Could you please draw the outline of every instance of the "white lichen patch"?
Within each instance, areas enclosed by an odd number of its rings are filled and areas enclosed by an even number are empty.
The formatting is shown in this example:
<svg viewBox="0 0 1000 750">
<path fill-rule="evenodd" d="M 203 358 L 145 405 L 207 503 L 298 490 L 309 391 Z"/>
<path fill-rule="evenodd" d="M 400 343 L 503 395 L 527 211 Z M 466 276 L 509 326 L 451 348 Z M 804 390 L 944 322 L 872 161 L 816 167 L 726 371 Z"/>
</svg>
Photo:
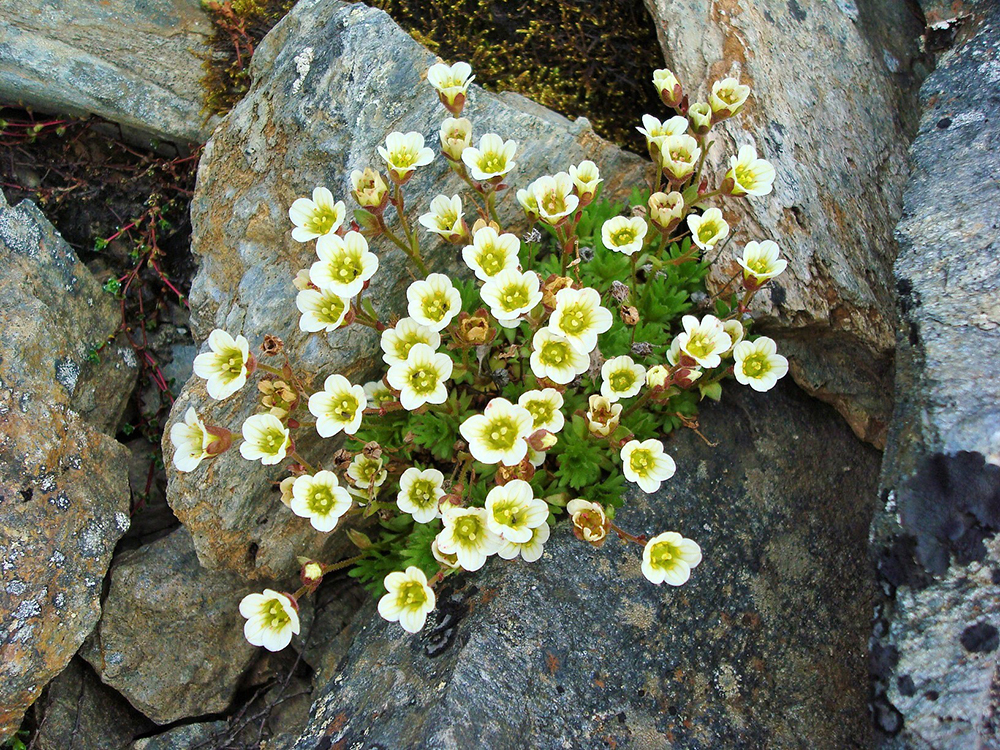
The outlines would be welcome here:
<svg viewBox="0 0 1000 750">
<path fill-rule="evenodd" d="M 55 363 L 55 378 L 68 392 L 72 394 L 76 386 L 80 373 L 80 368 L 79 364 L 71 360 L 62 360 Z"/>
<path fill-rule="evenodd" d="M 300 90 L 304 81 L 310 70 L 312 62 L 314 58 L 314 49 L 311 47 L 305 47 L 294 59 L 294 63 L 296 68 L 297 76 L 296 80 L 292 84 L 291 92 L 296 95 Z"/>
</svg>

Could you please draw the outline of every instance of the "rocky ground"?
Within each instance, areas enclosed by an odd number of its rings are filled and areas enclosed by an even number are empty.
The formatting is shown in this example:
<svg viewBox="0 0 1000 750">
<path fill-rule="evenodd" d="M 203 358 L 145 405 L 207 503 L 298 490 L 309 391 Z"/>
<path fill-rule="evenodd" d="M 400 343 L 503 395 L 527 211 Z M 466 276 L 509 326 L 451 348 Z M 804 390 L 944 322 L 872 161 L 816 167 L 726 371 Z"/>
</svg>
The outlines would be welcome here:
<svg viewBox="0 0 1000 750">
<path fill-rule="evenodd" d="M 679 591 L 640 586 L 637 562 L 616 540 L 595 550 L 555 536 L 539 563 L 492 567 L 440 590 L 441 605 L 422 634 L 408 638 L 376 616 L 371 598 L 344 576 L 329 578 L 303 612 L 303 633 L 277 655 L 247 645 L 236 606 L 244 593 L 295 579 L 298 554 L 336 558 L 350 546 L 343 536 L 316 534 L 276 500 L 268 469 L 224 453 L 207 474 L 183 475 L 165 467 L 160 437 L 194 403 L 212 423 L 237 424 L 256 409 L 249 397 L 210 402 L 190 363 L 213 327 L 243 333 L 254 345 L 274 333 L 319 381 L 333 371 L 361 380 L 373 369 L 372 340 L 362 332 L 329 341 L 302 336 L 286 283 L 310 253 L 286 236 L 286 206 L 318 183 L 341 185 L 391 129 L 425 131 L 438 114 L 420 79 L 436 52 L 480 61 L 491 89 L 472 87 L 467 109 L 482 126 L 517 135 L 522 174 L 553 172 L 585 157 L 600 163 L 612 197 L 643 178 L 649 164 L 622 135 L 633 112 L 593 118 L 618 143 L 519 94 L 498 48 L 548 60 L 535 46 L 460 35 L 435 3 L 380 3 L 394 13 L 336 0 L 300 0 L 285 17 L 283 4 L 226 1 L 209 13 L 195 0 L 113 1 L 97 6 L 27 0 L 0 17 L 0 503 L 0 742 L 41 748 L 626 747 L 997 748 L 1000 623 L 1000 333 L 997 184 L 1000 13 L 992 2 L 760 0 L 706 4 L 696 0 L 654 0 L 622 11 L 650 24 L 645 32 L 602 38 L 602 25 L 580 27 L 601 60 L 615 44 L 649 45 L 643 69 L 666 64 L 687 82 L 736 73 L 755 90 L 747 115 L 721 127 L 723 145 L 752 141 L 778 168 L 774 194 L 733 214 L 745 231 L 780 243 L 790 269 L 753 312 L 792 360 L 792 378 L 765 396 L 734 389 L 701 413 L 703 439 L 688 430 L 673 438 L 669 450 L 687 471 L 625 511 L 628 524 L 650 530 L 679 515 L 709 539 L 697 579 Z M 602 105 L 599 92 L 572 99 L 545 71 L 521 88 L 576 117 Z M 401 298 L 403 257 L 386 252 L 375 291 L 390 303 Z M 483 1 L 465 11 L 487 14 L 495 36 L 527 22 Z M 453 192 L 457 179 L 439 162 L 423 174 L 428 192 Z M 455 260 L 440 247 L 430 262 L 445 271 Z M 579 54 L 580 38 L 556 32 L 569 53 Z M 611 87 L 619 70 L 587 82 Z"/>
</svg>

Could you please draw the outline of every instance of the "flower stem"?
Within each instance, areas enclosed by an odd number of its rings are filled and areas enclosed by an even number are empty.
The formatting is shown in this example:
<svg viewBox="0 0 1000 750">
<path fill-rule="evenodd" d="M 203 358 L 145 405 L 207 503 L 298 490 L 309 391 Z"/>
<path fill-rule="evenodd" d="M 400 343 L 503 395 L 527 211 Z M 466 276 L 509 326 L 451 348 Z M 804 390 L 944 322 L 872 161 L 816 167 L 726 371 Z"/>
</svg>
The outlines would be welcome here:
<svg viewBox="0 0 1000 750">
<path fill-rule="evenodd" d="M 307 472 L 311 475 L 317 474 L 317 470 L 297 452 L 293 452 L 290 454 L 292 459 L 305 468 Z"/>
<path fill-rule="evenodd" d="M 625 531 L 609 520 L 610 527 L 620 538 L 637 544 L 644 547 L 648 539 L 643 535 L 633 535 Z"/>
</svg>

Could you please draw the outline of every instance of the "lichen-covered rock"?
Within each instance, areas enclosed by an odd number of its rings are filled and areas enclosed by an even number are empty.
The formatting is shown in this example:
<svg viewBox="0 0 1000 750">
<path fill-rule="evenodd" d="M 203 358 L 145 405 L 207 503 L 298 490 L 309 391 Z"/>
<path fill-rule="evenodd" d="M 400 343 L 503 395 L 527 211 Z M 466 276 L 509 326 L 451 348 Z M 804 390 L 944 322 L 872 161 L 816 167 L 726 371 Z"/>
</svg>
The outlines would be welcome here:
<svg viewBox="0 0 1000 750">
<path fill-rule="evenodd" d="M 201 569 L 188 532 L 182 527 L 156 542 L 121 555 L 112 568 L 110 586 L 100 624 L 81 652 L 105 682 L 123 694 L 138 710 L 159 724 L 221 712 L 228 708 L 241 678 L 257 651 L 244 640 L 238 604 L 249 589 L 236 575 Z"/>
<path fill-rule="evenodd" d="M 379 163 L 376 148 L 390 131 L 418 130 L 434 146 L 445 113 L 424 76 L 434 58 L 377 9 L 330 0 L 304 0 L 268 36 L 253 56 L 254 86 L 207 143 L 192 207 L 193 249 L 202 261 L 191 292 L 192 327 L 201 341 L 216 327 L 245 335 L 256 349 L 266 332 L 282 337 L 295 363 L 312 374 L 309 387 L 318 391 L 323 378 L 334 371 L 360 382 L 374 375 L 378 338 L 358 325 L 330 335 L 306 337 L 299 329 L 292 277 L 313 261 L 313 244 L 292 242 L 287 211 L 294 199 L 323 184 L 349 203 L 350 171 Z M 296 555 L 329 558 L 346 548 L 343 535 L 320 534 L 278 502 L 271 483 L 281 471 L 247 462 L 234 449 L 189 475 L 171 473 L 167 497 L 175 513 L 192 532 L 202 564 L 263 578 L 279 578 L 297 571 Z M 620 195 L 624 185 L 641 182 L 645 168 L 643 161 L 597 138 L 584 119 L 573 123 L 523 98 L 490 94 L 473 86 L 467 110 L 478 135 L 492 130 L 519 142 L 515 184 L 522 185 L 544 173 L 552 173 L 586 158 L 594 159 L 609 178 L 604 187 L 610 195 Z M 236 430 L 257 407 L 253 389 L 221 403 L 210 400 L 197 377 L 187 384 L 172 411 L 173 422 L 194 405 L 207 421 Z M 408 263 L 401 252 L 383 239 L 372 244 L 381 261 L 371 289 L 377 308 L 386 316 L 404 311 Z M 412 222 L 437 193 L 454 194 L 463 186 L 439 156 L 432 165 L 420 169 L 409 185 L 407 207 Z M 429 253 L 431 264 L 442 269 L 455 262 L 455 251 L 438 246 Z M 296 447 L 308 460 L 320 454 L 317 439 L 305 438 Z M 513 194 L 500 205 L 507 217 L 518 213 Z"/>
<path fill-rule="evenodd" d="M 667 64 L 691 89 L 691 101 L 704 100 L 711 82 L 733 74 L 753 89 L 750 101 L 739 116 L 721 126 L 722 137 L 710 162 L 724 171 L 737 145 L 751 143 L 778 170 L 773 194 L 727 208 L 742 227 L 714 269 L 711 284 L 721 287 L 738 267 L 730 260 L 749 239 L 775 239 L 790 262 L 786 273 L 756 303 L 764 324 L 791 360 L 791 375 L 809 392 L 836 406 L 859 436 L 881 448 L 892 408 L 891 368 L 894 339 L 894 302 L 891 290 L 892 262 L 896 252 L 892 231 L 900 215 L 902 190 L 908 173 L 906 146 L 910 137 L 899 112 L 914 107 L 909 96 L 894 84 L 920 77 L 921 67 L 913 65 L 921 23 L 902 4 L 819 0 L 731 0 L 709 4 L 700 0 L 645 0 L 656 22 Z M 883 22 L 889 42 L 871 45 L 864 31 L 879 31 Z"/>
<path fill-rule="evenodd" d="M 220 721 L 190 724 L 178 726 L 165 732 L 136 740 L 130 747 L 130 750 L 187 750 L 198 747 L 212 748 L 214 739 L 225 736 L 228 728 L 228 721 Z"/>
<path fill-rule="evenodd" d="M 204 61 L 211 56 L 212 22 L 197 0 L 105 0 L 96 3 L 78 0 L 29 0 L 6 3 L 0 22 L 0 100 L 32 107 L 43 111 L 80 115 L 95 114 L 147 136 L 179 143 L 204 142 L 215 123 L 202 112 L 204 93 L 201 86 Z"/>
<path fill-rule="evenodd" d="M 897 361 L 897 406 L 882 476 L 884 507 L 875 524 L 875 549 L 888 600 L 876 627 L 873 661 L 879 682 L 875 713 L 882 731 L 895 736 L 887 745 L 902 748 L 938 748 L 997 747 L 1000 673 L 996 664 L 1000 622 L 1000 541 L 994 538 L 1000 527 L 1000 233 L 996 211 L 1000 200 L 1000 103 L 995 94 L 1000 75 L 1000 11 L 994 6 L 970 41 L 944 56 L 920 92 L 924 107 L 919 134 L 910 150 L 915 170 L 905 193 L 903 218 L 897 229 L 900 250 L 895 269 L 901 316 Z"/>
<path fill-rule="evenodd" d="M 680 532 L 701 544 L 705 558 L 683 589 L 652 585 L 640 574 L 641 548 L 613 538 L 596 550 L 574 539 L 564 523 L 556 528 L 541 560 L 531 564 L 490 559 L 483 571 L 442 585 L 438 607 L 422 633 L 409 637 L 397 624 L 380 621 L 371 602 L 354 619 L 355 637 L 348 653 L 320 693 L 308 728 L 296 750 L 336 747 L 602 747 L 637 748 L 801 747 L 837 749 L 871 745 L 865 649 L 873 596 L 865 547 L 880 459 L 876 451 L 858 441 L 833 411 L 787 384 L 761 395 L 733 385 L 720 404 L 705 406 L 700 429 L 716 448 L 688 430 L 667 442 L 679 470 L 654 496 L 636 495 L 615 520 L 632 533 Z"/>
<path fill-rule="evenodd" d="M 32 739 L 32 745 L 39 750 L 67 750 L 71 748 L 85 748 L 89 750 L 121 750 L 128 747 L 134 738 L 155 728 L 154 724 L 136 710 L 121 696 L 103 684 L 84 661 L 75 658 L 59 676 L 54 679 L 36 704 L 37 729 Z"/>
<path fill-rule="evenodd" d="M 24 712 L 48 682 L 64 668 L 99 619 L 101 587 L 115 544 L 130 524 L 126 450 L 96 428 L 115 425 L 135 376 L 135 363 L 112 343 L 99 363 L 87 362 L 87 349 L 106 340 L 118 329 L 118 316 L 97 283 L 31 202 L 10 208 L 0 195 L 0 741 L 16 729 Z"/>
</svg>

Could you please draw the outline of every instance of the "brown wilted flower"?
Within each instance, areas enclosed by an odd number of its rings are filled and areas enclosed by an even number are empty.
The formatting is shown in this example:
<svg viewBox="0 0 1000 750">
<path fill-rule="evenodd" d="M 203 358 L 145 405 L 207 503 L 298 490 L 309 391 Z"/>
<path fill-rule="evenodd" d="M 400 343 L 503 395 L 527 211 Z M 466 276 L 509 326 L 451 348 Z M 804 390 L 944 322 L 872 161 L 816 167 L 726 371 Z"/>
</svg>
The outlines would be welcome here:
<svg viewBox="0 0 1000 750">
<path fill-rule="evenodd" d="M 543 294 L 542 302 L 547 309 L 554 310 L 556 306 L 556 296 L 559 291 L 573 286 L 573 279 L 569 277 L 564 277 L 552 274 L 544 281 L 542 290 Z"/>
<path fill-rule="evenodd" d="M 480 308 L 472 315 L 465 312 L 460 313 L 457 319 L 457 325 L 453 326 L 451 330 L 456 348 L 471 348 L 489 344 L 496 338 L 497 332 L 491 323 L 487 312 L 484 308 Z"/>
<path fill-rule="evenodd" d="M 264 337 L 261 347 L 262 353 L 266 356 L 276 356 L 282 353 L 284 349 L 284 344 L 281 338 L 267 333 Z"/>
<path fill-rule="evenodd" d="M 636 307 L 629 305 L 622 305 L 620 308 L 620 313 L 622 321 L 629 326 L 635 326 L 639 321 L 639 313 Z"/>
<path fill-rule="evenodd" d="M 611 285 L 610 292 L 613 298 L 620 302 L 624 302 L 630 296 L 631 292 L 630 287 L 619 280 L 614 280 Z"/>
<path fill-rule="evenodd" d="M 381 458 L 383 452 L 381 447 L 377 441 L 371 441 L 366 443 L 362 449 L 362 453 L 367 459 L 377 460 Z"/>
</svg>

